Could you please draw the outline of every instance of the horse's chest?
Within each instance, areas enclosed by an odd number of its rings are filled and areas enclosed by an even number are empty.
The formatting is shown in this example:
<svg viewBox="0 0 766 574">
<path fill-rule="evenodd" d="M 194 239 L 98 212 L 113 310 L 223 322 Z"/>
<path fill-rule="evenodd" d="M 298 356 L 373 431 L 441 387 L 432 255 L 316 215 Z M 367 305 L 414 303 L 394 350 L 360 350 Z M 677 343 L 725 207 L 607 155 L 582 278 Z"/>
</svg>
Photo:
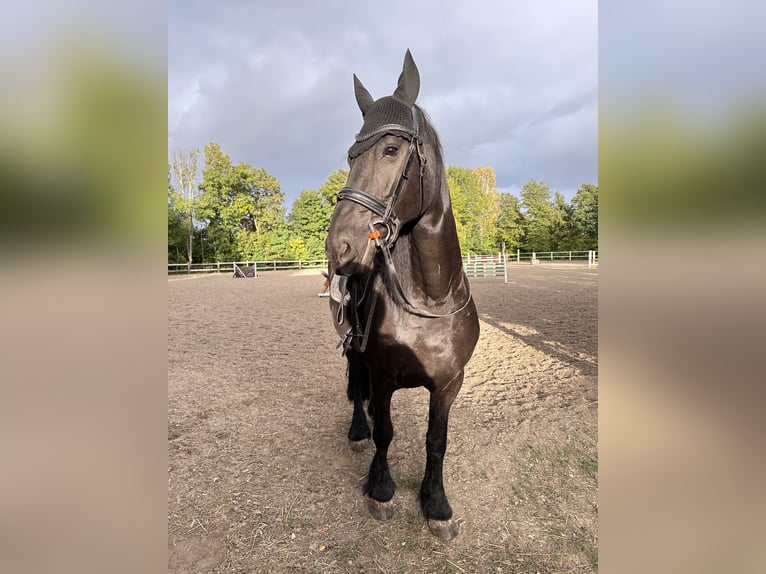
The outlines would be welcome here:
<svg viewBox="0 0 766 574">
<path fill-rule="evenodd" d="M 376 369 L 396 378 L 412 379 L 412 384 L 422 384 L 423 377 L 436 381 L 444 379 L 452 379 L 464 366 L 457 348 L 458 339 L 450 321 L 434 320 L 419 321 L 406 319 L 382 325 L 374 341 L 374 350 Z"/>
</svg>

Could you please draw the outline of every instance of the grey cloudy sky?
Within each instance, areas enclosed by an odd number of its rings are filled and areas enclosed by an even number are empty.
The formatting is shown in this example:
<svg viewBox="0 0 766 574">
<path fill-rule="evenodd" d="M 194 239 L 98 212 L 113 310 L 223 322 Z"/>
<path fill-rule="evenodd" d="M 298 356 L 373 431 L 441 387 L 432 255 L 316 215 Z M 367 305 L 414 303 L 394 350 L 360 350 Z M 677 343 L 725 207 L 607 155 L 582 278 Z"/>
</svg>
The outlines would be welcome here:
<svg viewBox="0 0 766 574">
<path fill-rule="evenodd" d="M 354 97 L 352 76 L 355 72 L 375 98 L 393 93 L 406 49 L 410 48 L 421 75 L 419 103 L 429 114 L 442 140 L 447 164 L 467 167 L 494 166 L 499 189 L 516 193 L 528 179 L 543 179 L 570 199 L 581 183 L 597 183 L 597 101 L 598 95 L 597 2 L 593 0 L 488 1 L 484 0 L 391 0 L 387 2 L 282 0 L 210 2 L 171 0 L 168 17 L 168 149 L 200 148 L 215 140 L 234 161 L 265 168 L 280 181 L 288 209 L 302 189 L 317 189 L 332 171 L 345 166 L 346 152 L 362 122 Z"/>
</svg>

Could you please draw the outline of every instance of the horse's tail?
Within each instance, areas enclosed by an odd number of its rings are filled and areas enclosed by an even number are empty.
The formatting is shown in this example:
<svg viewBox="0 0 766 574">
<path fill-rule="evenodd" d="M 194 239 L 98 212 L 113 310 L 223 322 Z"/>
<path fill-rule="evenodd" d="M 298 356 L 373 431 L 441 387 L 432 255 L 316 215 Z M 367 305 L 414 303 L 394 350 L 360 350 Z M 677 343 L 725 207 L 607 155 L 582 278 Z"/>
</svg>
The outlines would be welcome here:
<svg viewBox="0 0 766 574">
<path fill-rule="evenodd" d="M 348 400 L 353 402 L 358 401 L 365 401 L 369 400 L 371 395 L 370 388 L 369 372 L 362 354 L 350 348 L 349 347 L 346 354 L 348 361 L 348 385 L 347 392 Z"/>
</svg>

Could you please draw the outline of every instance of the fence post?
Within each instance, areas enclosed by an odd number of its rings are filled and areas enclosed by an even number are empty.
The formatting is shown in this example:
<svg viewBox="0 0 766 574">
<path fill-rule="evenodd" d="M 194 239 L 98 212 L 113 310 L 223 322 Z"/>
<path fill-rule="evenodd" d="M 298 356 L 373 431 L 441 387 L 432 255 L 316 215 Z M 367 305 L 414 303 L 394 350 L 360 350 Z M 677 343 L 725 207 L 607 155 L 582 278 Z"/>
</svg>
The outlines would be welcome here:
<svg viewBox="0 0 766 574">
<path fill-rule="evenodd" d="M 217 272 L 220 273 L 220 261 L 218 261 L 217 264 Z"/>
<path fill-rule="evenodd" d="M 516 261 L 518 264 L 520 261 L 520 249 L 517 248 Z"/>
<path fill-rule="evenodd" d="M 508 279 L 507 258 L 507 253 L 503 253 L 503 259 L 504 279 L 504 283 L 506 284 L 508 283 Z"/>
<path fill-rule="evenodd" d="M 569 254 L 569 260 L 571 263 L 572 257 L 572 253 L 570 249 Z"/>
</svg>

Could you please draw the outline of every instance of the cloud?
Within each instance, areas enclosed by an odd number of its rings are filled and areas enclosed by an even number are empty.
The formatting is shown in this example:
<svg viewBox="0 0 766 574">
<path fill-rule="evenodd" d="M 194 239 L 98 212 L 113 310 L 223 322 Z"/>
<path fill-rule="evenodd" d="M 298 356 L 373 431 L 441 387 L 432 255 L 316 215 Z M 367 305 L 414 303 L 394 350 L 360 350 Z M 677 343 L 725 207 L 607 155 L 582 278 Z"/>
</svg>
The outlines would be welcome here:
<svg viewBox="0 0 766 574">
<path fill-rule="evenodd" d="M 596 3 L 592 1 L 531 3 L 432 1 L 413 3 L 397 0 L 383 4 L 337 2 L 230 2 L 218 5 L 194 2 L 171 1 L 169 13 L 168 108 L 169 148 L 201 147 L 213 140 L 235 160 L 266 168 L 282 183 L 288 206 L 303 188 L 318 188 L 332 171 L 345 165 L 345 154 L 362 122 L 353 94 L 351 75 L 356 72 L 375 98 L 393 93 L 406 49 L 411 49 L 422 76 L 419 103 L 427 110 L 441 136 L 449 164 L 471 167 L 494 165 L 500 188 L 512 188 L 531 178 L 546 179 L 555 188 L 572 192 L 584 181 L 596 183 L 596 123 L 595 104 L 597 81 Z"/>
</svg>

